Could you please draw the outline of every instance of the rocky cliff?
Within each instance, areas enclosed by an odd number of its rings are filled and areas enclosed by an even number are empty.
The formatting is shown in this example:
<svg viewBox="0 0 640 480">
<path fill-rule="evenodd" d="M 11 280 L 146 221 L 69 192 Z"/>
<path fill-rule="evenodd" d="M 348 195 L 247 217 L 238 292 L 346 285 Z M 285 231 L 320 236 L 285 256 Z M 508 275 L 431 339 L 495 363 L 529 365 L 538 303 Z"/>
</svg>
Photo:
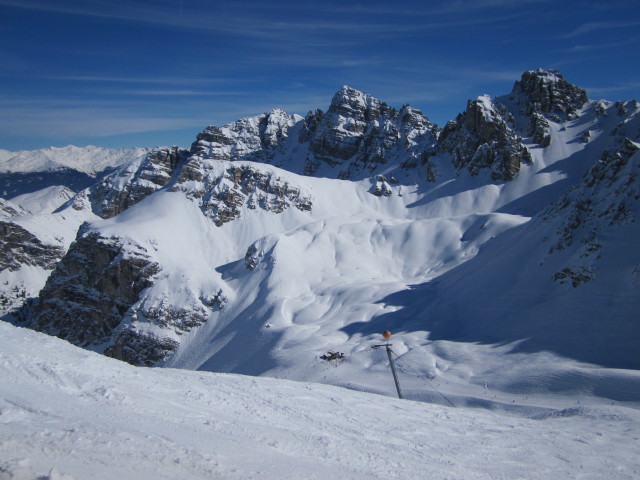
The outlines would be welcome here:
<svg viewBox="0 0 640 480">
<path fill-rule="evenodd" d="M 129 309 L 138 299 L 140 292 L 152 284 L 154 275 L 158 273 L 160 267 L 149 260 L 143 247 L 130 244 L 126 246 L 116 238 L 105 238 L 94 232 L 81 233 L 68 252 L 59 263 L 40 294 L 40 301 L 32 316 L 32 323 L 36 329 L 55 335 L 82 346 L 98 345 L 106 342 L 127 313 Z"/>
<path fill-rule="evenodd" d="M 401 160 L 404 166 L 412 167 L 417 165 L 422 154 L 433 149 L 438 133 L 438 127 L 434 125 L 418 110 L 406 105 L 399 111 L 371 96 L 345 86 L 334 96 L 326 114 L 319 111 L 309 113 L 305 119 L 302 139 L 309 140 L 309 151 L 305 160 L 304 173 L 313 176 L 323 164 L 333 167 L 337 178 L 348 179 L 358 177 L 363 173 L 369 175 L 387 163 Z"/>
</svg>

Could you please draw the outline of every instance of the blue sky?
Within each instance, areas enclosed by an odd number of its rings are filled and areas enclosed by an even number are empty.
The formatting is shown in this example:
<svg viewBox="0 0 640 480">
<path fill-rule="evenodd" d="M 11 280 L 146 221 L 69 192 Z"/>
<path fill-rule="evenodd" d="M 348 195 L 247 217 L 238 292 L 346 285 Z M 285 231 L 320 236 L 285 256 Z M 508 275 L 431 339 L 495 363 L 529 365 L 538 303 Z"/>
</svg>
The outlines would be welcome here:
<svg viewBox="0 0 640 480">
<path fill-rule="evenodd" d="M 442 126 L 465 108 L 466 100 L 485 93 L 496 95 L 508 93 L 523 71 L 540 67 L 559 69 L 568 81 L 587 89 L 590 99 L 640 99 L 640 1 L 611 0 L 607 2 L 543 0 L 339 1 L 67 0 L 0 0 L 0 149 L 19 150 L 71 144 L 113 147 L 171 145 L 189 146 L 196 134 L 209 124 L 220 125 L 277 108 L 303 115 L 312 108 L 326 109 L 334 93 L 345 84 L 371 94 L 398 108 L 408 102 Z"/>
</svg>

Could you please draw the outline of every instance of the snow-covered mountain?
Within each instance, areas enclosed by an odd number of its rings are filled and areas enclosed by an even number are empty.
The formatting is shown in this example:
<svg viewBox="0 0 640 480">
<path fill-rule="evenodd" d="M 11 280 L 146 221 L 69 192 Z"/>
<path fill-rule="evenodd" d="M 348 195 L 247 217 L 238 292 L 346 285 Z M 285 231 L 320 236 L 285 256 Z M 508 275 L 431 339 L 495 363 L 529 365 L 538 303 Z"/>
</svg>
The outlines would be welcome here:
<svg viewBox="0 0 640 480">
<path fill-rule="evenodd" d="M 92 185 L 99 178 L 114 168 L 144 156 L 149 152 L 149 148 L 108 149 L 94 146 L 79 147 L 71 146 L 59 148 L 53 147 L 38 150 L 13 152 L 0 149 L 0 197 L 8 199 L 21 195 L 32 193 L 48 187 L 63 186 L 77 192 Z"/>
<path fill-rule="evenodd" d="M 8 289 L 23 281 L 26 298 L 40 291 L 34 306 L 15 310 L 21 296 L 10 296 L 7 318 L 23 318 L 28 326 L 130 363 L 268 376 L 334 384 L 392 395 L 384 352 L 373 350 L 385 328 L 394 331 L 394 350 L 407 367 L 402 379 L 408 398 L 442 402 L 442 398 L 421 383 L 425 377 L 437 382 L 458 404 L 493 405 L 508 403 L 511 392 L 523 392 L 531 405 L 542 405 L 545 393 L 583 393 L 623 401 L 637 401 L 638 376 L 618 369 L 640 369 L 636 347 L 640 340 L 638 280 L 640 259 L 633 246 L 637 237 L 640 106 L 637 102 L 593 101 L 554 70 L 526 71 L 508 95 L 469 100 L 465 111 L 441 129 L 419 111 L 406 105 L 398 110 L 349 86 L 339 89 L 326 112 L 318 110 L 302 117 L 277 110 L 221 127 L 207 126 L 188 150 L 161 148 L 125 163 L 48 215 L 24 215 L 14 203 L 6 229 L 21 229 L 63 250 L 38 266 L 37 282 L 28 280 L 29 254 L 18 255 L 28 240 L 4 241 L 3 253 L 15 262 L 0 273 Z M 334 362 L 319 358 L 330 352 L 341 353 Z"/>
</svg>

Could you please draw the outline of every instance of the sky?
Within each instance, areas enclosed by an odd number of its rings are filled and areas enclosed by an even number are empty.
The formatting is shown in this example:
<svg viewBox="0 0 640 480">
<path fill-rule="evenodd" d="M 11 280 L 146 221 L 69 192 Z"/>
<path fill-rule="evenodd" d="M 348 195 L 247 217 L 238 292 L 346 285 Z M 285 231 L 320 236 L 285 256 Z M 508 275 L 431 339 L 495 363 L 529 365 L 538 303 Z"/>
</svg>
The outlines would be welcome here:
<svg viewBox="0 0 640 480">
<path fill-rule="evenodd" d="M 539 68 L 557 68 L 568 81 L 586 89 L 591 99 L 627 100 L 640 98 L 640 0 L 583 1 L 531 0 L 338 1 L 92 0 L 0 0 L 0 149 L 16 151 L 67 145 L 114 147 L 176 145 L 188 147 L 202 129 L 280 108 L 302 115 L 315 108 L 326 110 L 334 93 L 344 84 L 366 92 L 398 108 L 407 103 L 423 111 L 432 121 L 443 126 L 465 108 L 467 100 L 486 93 L 495 96 L 508 93 L 524 71 Z"/>
</svg>

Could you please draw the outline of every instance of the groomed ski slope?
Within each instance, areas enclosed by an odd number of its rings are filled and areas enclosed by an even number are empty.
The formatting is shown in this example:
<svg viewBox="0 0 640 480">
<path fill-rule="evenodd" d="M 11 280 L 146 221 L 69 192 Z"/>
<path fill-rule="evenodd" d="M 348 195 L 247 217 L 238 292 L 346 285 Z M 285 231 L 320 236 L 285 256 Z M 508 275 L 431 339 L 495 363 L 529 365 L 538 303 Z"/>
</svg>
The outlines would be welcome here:
<svg viewBox="0 0 640 480">
<path fill-rule="evenodd" d="M 640 411 L 620 406 L 585 407 L 569 403 L 563 408 L 517 416 L 474 409 L 448 407 L 352 391 L 337 387 L 275 379 L 168 369 L 138 368 L 73 346 L 61 340 L 0 322 L 0 479 L 66 480 L 115 479 L 157 480 L 162 479 L 392 479 L 636 479 L 640 474 L 639 437 Z"/>
</svg>

